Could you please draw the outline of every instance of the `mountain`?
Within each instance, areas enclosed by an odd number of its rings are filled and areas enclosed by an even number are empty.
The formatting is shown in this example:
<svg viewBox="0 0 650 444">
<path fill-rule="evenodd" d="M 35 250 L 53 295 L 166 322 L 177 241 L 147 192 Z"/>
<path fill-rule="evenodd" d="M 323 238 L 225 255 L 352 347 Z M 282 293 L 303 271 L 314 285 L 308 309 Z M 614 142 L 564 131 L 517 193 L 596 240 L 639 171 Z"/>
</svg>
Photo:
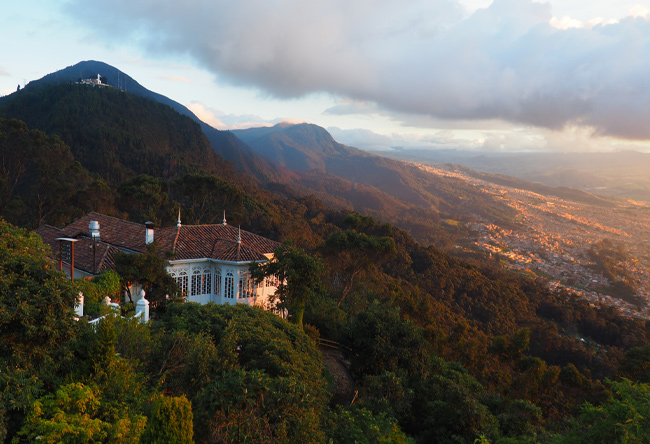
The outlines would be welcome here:
<svg viewBox="0 0 650 444">
<path fill-rule="evenodd" d="M 148 90 L 128 75 L 116 68 L 103 62 L 97 61 L 83 61 L 74 65 L 47 75 L 40 79 L 29 82 L 23 90 L 29 91 L 37 87 L 47 85 L 67 84 L 77 82 L 83 79 L 95 78 L 101 74 L 102 82 L 122 91 L 166 105 L 181 114 L 187 116 L 199 124 L 214 151 L 220 156 L 231 163 L 237 170 L 245 173 L 253 180 L 261 182 L 276 181 L 283 181 L 285 177 L 292 176 L 289 172 L 267 162 L 258 156 L 247 146 L 227 131 L 220 131 L 203 122 L 192 112 L 186 107 L 158 93 Z M 11 97 L 23 91 L 19 91 L 8 96 L 0 98 L 0 104 L 12 100 Z"/>
<path fill-rule="evenodd" d="M 312 171 L 327 172 L 328 168 L 328 161 L 338 158 L 344 158 L 361 155 L 361 151 L 354 148 L 347 147 L 336 142 L 326 130 L 316 125 L 310 124 L 293 124 L 282 123 L 271 127 L 254 128 L 243 130 L 236 130 L 232 132 L 250 145 L 253 150 L 278 164 L 286 167 L 293 171 L 304 172 Z"/>
<path fill-rule="evenodd" d="M 169 107 L 139 96 L 128 94 L 114 88 L 98 88 L 68 83 L 42 83 L 29 86 L 0 100 L 0 117 L 21 120 L 31 128 L 40 130 L 50 135 L 57 135 L 70 149 L 76 160 L 93 173 L 100 175 L 111 185 L 116 186 L 126 180 L 141 173 L 170 180 L 182 174 L 199 170 L 233 177 L 232 167 L 213 151 L 199 124 Z"/>
<path fill-rule="evenodd" d="M 410 209 L 422 209 L 451 217 L 470 217 L 479 216 L 497 220 L 505 224 L 510 223 L 511 211 L 474 186 L 450 177 L 432 174 L 423 170 L 416 165 L 371 154 L 336 142 L 326 130 L 313 124 L 282 124 L 269 128 L 257 128 L 232 131 L 259 154 L 276 163 L 303 174 L 297 184 L 316 190 L 320 187 L 327 191 L 328 185 L 324 183 L 333 177 L 342 178 L 350 182 L 349 191 L 341 190 L 340 197 L 352 198 L 352 191 L 361 187 L 376 191 L 377 196 L 388 196 L 393 200 L 397 200 Z"/>
</svg>

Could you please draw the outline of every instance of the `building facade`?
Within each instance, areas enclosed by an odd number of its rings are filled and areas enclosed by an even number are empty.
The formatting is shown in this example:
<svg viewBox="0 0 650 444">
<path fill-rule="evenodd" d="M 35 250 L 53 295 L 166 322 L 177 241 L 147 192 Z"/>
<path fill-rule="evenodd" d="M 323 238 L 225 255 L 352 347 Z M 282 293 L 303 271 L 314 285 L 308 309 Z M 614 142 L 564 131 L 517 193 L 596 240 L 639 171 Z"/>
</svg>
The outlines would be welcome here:
<svg viewBox="0 0 650 444">
<path fill-rule="evenodd" d="M 143 225 L 92 212 L 63 228 L 57 228 L 45 225 L 35 230 L 52 249 L 53 256 L 68 275 L 74 273 L 75 278 L 92 277 L 115 267 L 114 256 L 118 251 L 136 255 L 152 251 L 168 260 L 167 271 L 176 281 L 182 293 L 189 302 L 227 304 L 242 303 L 270 308 L 269 299 L 275 292 L 277 285 L 276 279 L 270 278 L 258 285 L 250 278 L 249 267 L 250 262 L 265 262 L 271 259 L 274 251 L 280 244 L 274 241 L 227 224 L 224 217 L 223 224 L 199 225 L 182 225 L 179 218 L 175 227 L 156 229 L 149 223 Z"/>
</svg>

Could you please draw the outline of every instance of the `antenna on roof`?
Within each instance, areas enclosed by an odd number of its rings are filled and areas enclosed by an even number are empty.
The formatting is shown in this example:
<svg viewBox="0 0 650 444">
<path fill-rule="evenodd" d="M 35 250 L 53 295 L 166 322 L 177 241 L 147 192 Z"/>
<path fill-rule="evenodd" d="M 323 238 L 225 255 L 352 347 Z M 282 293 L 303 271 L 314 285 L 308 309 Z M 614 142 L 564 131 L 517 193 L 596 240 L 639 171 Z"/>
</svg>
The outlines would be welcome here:
<svg viewBox="0 0 650 444">
<path fill-rule="evenodd" d="M 181 226 L 181 216 L 180 207 L 178 211 L 177 227 L 180 228 Z"/>
<path fill-rule="evenodd" d="M 238 231 L 239 229 L 238 234 L 238 244 L 241 244 L 241 229 L 239 225 Z"/>
<path fill-rule="evenodd" d="M 226 213 L 224 209 L 223 214 L 223 225 L 226 225 Z"/>
</svg>

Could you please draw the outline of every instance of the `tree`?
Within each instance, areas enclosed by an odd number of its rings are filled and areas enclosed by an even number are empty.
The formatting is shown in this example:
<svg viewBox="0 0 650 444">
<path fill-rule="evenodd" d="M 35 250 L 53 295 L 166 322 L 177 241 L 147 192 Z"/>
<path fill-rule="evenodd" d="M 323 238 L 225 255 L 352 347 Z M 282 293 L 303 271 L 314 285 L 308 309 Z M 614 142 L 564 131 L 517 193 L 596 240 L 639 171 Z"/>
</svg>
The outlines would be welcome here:
<svg viewBox="0 0 650 444">
<path fill-rule="evenodd" d="M 274 250 L 274 257 L 267 263 L 251 263 L 250 270 L 253 279 L 258 283 L 270 276 L 275 276 L 278 281 L 277 289 L 274 296 L 279 308 L 287 308 L 292 322 L 302 326 L 305 307 L 310 301 L 322 293 L 322 275 L 324 268 L 319 259 L 306 253 L 304 250 L 294 247 L 290 243 L 286 243 Z"/>
<path fill-rule="evenodd" d="M 151 413 L 141 440 L 142 444 L 193 444 L 193 417 L 191 404 L 184 395 L 177 397 L 173 397 L 157 396 L 154 401 Z"/>
<path fill-rule="evenodd" d="M 368 444 L 383 443 L 406 444 L 414 443 L 413 439 L 408 437 L 400 430 L 399 426 L 395 420 L 382 413 L 375 415 L 370 411 L 364 408 L 356 408 L 344 409 L 338 406 L 328 415 L 327 422 L 327 436 L 334 442 L 344 444 Z"/>
<path fill-rule="evenodd" d="M 650 345 L 637 346 L 630 349 L 625 353 L 625 357 L 621 363 L 618 371 L 620 376 L 624 377 L 637 382 L 650 383 Z"/>
<path fill-rule="evenodd" d="M 332 276 L 333 287 L 339 294 L 338 303 L 339 307 L 343 300 L 352 289 L 357 282 L 396 252 L 395 243 L 392 238 L 371 236 L 351 230 L 336 232 L 329 236 L 321 247 L 328 261 Z"/>
<path fill-rule="evenodd" d="M 17 429 L 16 424 L 29 406 L 40 396 L 44 383 L 50 382 L 55 377 L 56 369 L 71 355 L 67 344 L 76 336 L 76 324 L 74 320 L 74 307 L 78 293 L 68 279 L 54 268 L 47 256 L 46 249 L 39 237 L 0 220 L 0 403 L 4 404 L 10 437 Z"/>
<path fill-rule="evenodd" d="M 114 270 L 107 270 L 101 274 L 92 278 L 91 280 L 76 280 L 75 285 L 84 297 L 84 315 L 95 316 L 100 314 L 102 308 L 105 307 L 104 300 L 107 297 L 112 298 L 120 293 L 121 288 L 120 277 Z"/>
<path fill-rule="evenodd" d="M 166 269 L 167 261 L 156 254 L 155 253 L 155 243 L 149 245 L 146 253 L 140 254 L 116 253 L 114 258 L 115 262 L 115 269 L 122 279 L 131 303 L 133 300 L 128 283 L 139 283 L 144 288 L 148 300 L 152 302 L 157 301 L 165 301 L 168 294 L 172 298 L 179 296 L 179 291 L 176 282 L 169 274 Z"/>
<path fill-rule="evenodd" d="M 38 400 L 32 406 L 19 435 L 30 442 L 55 443 L 63 442 L 74 444 L 99 443 L 133 444 L 140 443 L 139 438 L 143 431 L 146 419 L 142 416 L 136 415 L 121 418 L 114 422 L 105 421 L 101 414 L 102 403 L 101 396 L 97 387 L 80 383 L 72 383 L 61 387 L 53 394 L 49 394 Z"/>
<path fill-rule="evenodd" d="M 623 380 L 609 383 L 614 394 L 609 401 L 596 406 L 589 403 L 585 403 L 579 416 L 571 421 L 571 427 L 565 436 L 560 437 L 554 442 L 571 444 L 604 443 L 645 443 L 650 442 L 650 385 L 643 383 L 635 383 L 623 378 Z"/>
<path fill-rule="evenodd" d="M 117 190 L 119 195 L 118 203 L 118 207 L 128 213 L 131 220 L 140 221 L 140 222 L 151 221 L 159 225 L 161 220 L 165 220 L 172 213 L 167 192 L 167 185 L 162 178 L 156 178 L 143 174 L 127 180 L 121 183 Z"/>
<path fill-rule="evenodd" d="M 88 171 L 75 161 L 70 149 L 57 136 L 51 137 L 41 131 L 28 129 L 26 124 L 15 119 L 9 120 L 0 119 L 0 213 L 13 222 L 29 226 L 39 226 L 46 222 L 54 225 L 67 222 L 77 206 L 74 204 L 81 199 L 92 180 Z"/>
<path fill-rule="evenodd" d="M 193 353 L 185 354 L 192 359 L 183 359 L 170 350 L 159 357 L 170 365 L 163 388 L 181 388 L 176 377 L 185 378 L 184 374 L 199 379 L 197 387 L 186 384 L 189 393 L 198 393 L 191 399 L 194 410 L 195 440 L 202 442 L 247 442 L 302 443 L 321 442 L 322 435 L 320 422 L 327 400 L 320 354 L 314 342 L 297 326 L 268 311 L 242 304 L 224 305 L 187 303 L 183 304 L 170 304 L 158 325 L 169 334 L 209 335 L 210 341 L 202 340 L 196 344 L 196 350 L 203 350 L 209 355 L 206 361 L 201 360 L 203 356 L 190 357 Z M 186 369 L 172 363 L 182 361 L 187 364 Z M 186 348 L 180 340 L 177 348 Z"/>
<path fill-rule="evenodd" d="M 185 175 L 173 181 L 171 188 L 174 198 L 186 208 L 190 210 L 192 222 L 198 224 L 212 224 L 220 221 L 224 210 L 231 220 L 235 213 L 240 219 L 244 212 L 243 204 L 244 194 L 238 187 L 216 176 L 198 173 Z M 185 221 L 186 216 L 183 209 Z"/>
<path fill-rule="evenodd" d="M 378 375 L 385 371 L 395 372 L 402 371 L 410 375 L 420 374 L 425 364 L 427 342 L 424 339 L 421 329 L 412 322 L 401 318 L 397 309 L 388 305 L 375 302 L 366 311 L 359 314 L 351 323 L 347 332 L 348 342 L 352 350 L 351 355 L 351 369 L 361 375 L 371 374 Z"/>
</svg>

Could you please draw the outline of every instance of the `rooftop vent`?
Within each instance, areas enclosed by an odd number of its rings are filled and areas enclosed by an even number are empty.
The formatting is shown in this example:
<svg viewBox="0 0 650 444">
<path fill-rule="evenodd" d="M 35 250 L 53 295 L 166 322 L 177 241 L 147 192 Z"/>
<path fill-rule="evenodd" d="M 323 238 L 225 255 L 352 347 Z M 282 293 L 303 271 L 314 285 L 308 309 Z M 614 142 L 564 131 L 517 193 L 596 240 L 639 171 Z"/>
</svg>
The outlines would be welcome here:
<svg viewBox="0 0 650 444">
<path fill-rule="evenodd" d="M 98 221 L 91 221 L 89 224 L 89 228 L 90 236 L 93 240 L 98 241 L 100 241 L 100 225 Z"/>
</svg>

